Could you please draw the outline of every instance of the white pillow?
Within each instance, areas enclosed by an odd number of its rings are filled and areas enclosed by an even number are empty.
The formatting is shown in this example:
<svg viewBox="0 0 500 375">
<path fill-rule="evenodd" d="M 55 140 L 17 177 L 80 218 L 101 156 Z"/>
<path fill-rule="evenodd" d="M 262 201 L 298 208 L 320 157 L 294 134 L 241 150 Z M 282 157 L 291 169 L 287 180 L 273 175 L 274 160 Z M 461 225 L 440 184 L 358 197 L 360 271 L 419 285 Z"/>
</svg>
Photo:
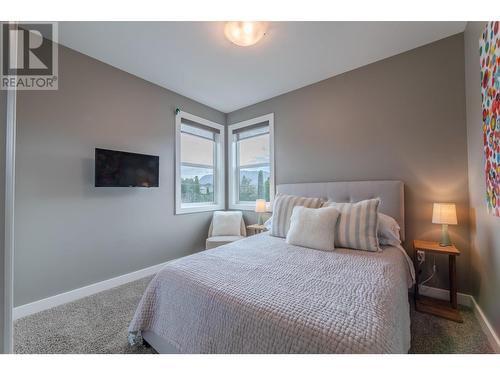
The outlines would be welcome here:
<svg viewBox="0 0 500 375">
<path fill-rule="evenodd" d="M 332 207 L 320 208 L 308 208 L 301 206 L 296 206 L 293 209 L 290 221 L 290 226 L 286 238 L 286 242 L 290 244 L 309 248 L 330 251 L 334 250 L 335 246 L 335 229 L 338 218 L 340 214 L 338 210 Z"/>
<path fill-rule="evenodd" d="M 384 214 L 380 213 L 378 214 L 379 220 L 378 233 L 379 245 L 399 246 L 401 244 L 400 233 L 400 227 L 394 218 Z"/>
<path fill-rule="evenodd" d="M 270 233 L 273 236 L 285 238 L 289 229 L 291 213 L 294 207 L 298 206 L 302 206 L 310 208 L 319 208 L 322 204 L 322 200 L 319 198 L 302 197 L 298 196 L 282 194 L 278 194 L 274 199 L 273 208 L 273 214 L 272 227 Z"/>
<path fill-rule="evenodd" d="M 241 227 L 242 213 L 239 211 L 215 211 L 213 215 L 212 230 L 212 236 L 241 236 Z"/>
</svg>

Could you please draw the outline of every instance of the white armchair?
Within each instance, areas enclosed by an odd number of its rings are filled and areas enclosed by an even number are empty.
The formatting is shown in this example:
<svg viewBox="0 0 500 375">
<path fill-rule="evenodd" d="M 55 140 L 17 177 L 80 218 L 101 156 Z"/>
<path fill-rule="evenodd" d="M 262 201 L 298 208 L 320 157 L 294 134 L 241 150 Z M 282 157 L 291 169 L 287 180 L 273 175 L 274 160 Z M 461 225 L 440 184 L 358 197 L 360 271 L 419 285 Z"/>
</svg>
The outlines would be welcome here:
<svg viewBox="0 0 500 375">
<path fill-rule="evenodd" d="M 206 249 L 210 249 L 236 241 L 246 237 L 246 226 L 243 218 L 241 212 L 237 211 L 215 211 L 212 221 L 210 225 L 206 242 Z"/>
</svg>

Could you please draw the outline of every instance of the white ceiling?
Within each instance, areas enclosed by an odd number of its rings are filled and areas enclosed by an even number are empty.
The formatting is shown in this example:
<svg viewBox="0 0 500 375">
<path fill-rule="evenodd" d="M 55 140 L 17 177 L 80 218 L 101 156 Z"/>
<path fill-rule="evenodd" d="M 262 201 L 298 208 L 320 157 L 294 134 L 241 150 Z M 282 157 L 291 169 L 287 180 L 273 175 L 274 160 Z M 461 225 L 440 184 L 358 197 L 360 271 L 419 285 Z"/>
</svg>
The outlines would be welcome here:
<svg viewBox="0 0 500 375">
<path fill-rule="evenodd" d="M 400 53 L 463 31 L 466 22 L 270 22 L 267 34 L 258 44 L 250 47 L 239 47 L 230 43 L 223 35 L 223 22 L 59 22 L 59 42 L 64 45 L 166 88 L 224 112 L 229 112 Z"/>
</svg>

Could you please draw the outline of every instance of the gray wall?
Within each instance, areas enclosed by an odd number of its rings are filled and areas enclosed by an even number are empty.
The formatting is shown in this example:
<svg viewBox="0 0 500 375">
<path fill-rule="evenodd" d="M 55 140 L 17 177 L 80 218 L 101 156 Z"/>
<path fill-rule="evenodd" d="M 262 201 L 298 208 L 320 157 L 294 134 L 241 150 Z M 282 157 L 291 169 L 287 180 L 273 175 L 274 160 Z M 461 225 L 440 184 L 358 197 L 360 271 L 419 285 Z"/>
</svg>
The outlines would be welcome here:
<svg viewBox="0 0 500 375">
<path fill-rule="evenodd" d="M 174 111 L 176 107 L 218 123 L 225 124 L 225 114 L 217 111 L 69 49 L 59 47 L 59 91 L 21 91 L 18 97 L 16 181 L 16 197 L 15 306 L 17 306 L 186 255 L 203 248 L 212 213 L 204 213 L 174 216 L 174 150 L 175 130 Z M 140 188 L 94 188 L 94 147 L 101 147 L 156 155 L 160 155 L 160 187 L 148 189 Z"/>
<path fill-rule="evenodd" d="M 458 261 L 459 290 L 470 293 L 469 215 L 464 85 L 464 35 L 457 35 L 332 78 L 226 115 L 66 48 L 60 48 L 60 90 L 53 92 L 21 92 L 18 99 L 18 132 L 17 136 L 15 298 L 16 306 L 185 255 L 202 248 L 211 213 L 174 216 L 174 110 L 178 105 L 187 111 L 220 123 L 233 123 L 271 112 L 275 112 L 276 183 L 318 181 L 384 179 L 402 179 L 406 184 L 407 249 L 411 252 L 411 242 L 413 238 L 434 239 L 439 238 L 439 226 L 431 224 L 432 201 L 450 201 L 458 204 L 459 225 L 450 228 L 453 239 L 463 251 Z M 93 147 L 112 148 L 160 155 L 161 179 L 159 189 L 97 189 L 93 187 Z M 439 275 L 433 285 L 448 288 L 446 259 L 438 259 Z"/>
<path fill-rule="evenodd" d="M 465 118 L 463 35 L 456 35 L 429 45 L 398 55 L 228 114 L 227 124 L 234 123 L 271 112 L 275 112 L 275 147 L 276 183 L 384 179 L 400 179 L 406 183 L 406 209 L 407 235 L 406 248 L 411 251 L 412 240 L 416 238 L 434 240 L 439 239 L 440 227 L 431 223 L 432 203 L 438 201 L 457 202 L 459 225 L 450 228 L 452 238 L 463 252 L 458 261 L 459 291 L 469 292 L 469 246 L 467 172 L 467 152 Z M 448 288 L 447 258 L 438 258 L 439 275 L 434 285 Z"/>
<path fill-rule="evenodd" d="M 485 22 L 472 22 L 467 25 L 465 33 L 465 66 L 468 154 L 469 186 L 471 226 L 471 276 L 472 291 L 477 301 L 499 336 L 500 333 L 500 218 L 488 214 L 485 197 L 486 191 L 484 166 L 485 162 L 483 144 L 482 117 L 480 82 L 479 47 L 479 38 L 486 24 Z"/>
<path fill-rule="evenodd" d="M 5 238 L 4 236 L 5 224 L 4 220 L 5 216 L 5 152 L 6 154 L 5 143 L 6 117 L 6 91 L 0 90 L 0 353 L 4 353 L 4 323 L 4 308 L 5 310 L 4 300 L 5 296 L 4 291 L 5 286 L 4 261 L 4 250 Z"/>
</svg>

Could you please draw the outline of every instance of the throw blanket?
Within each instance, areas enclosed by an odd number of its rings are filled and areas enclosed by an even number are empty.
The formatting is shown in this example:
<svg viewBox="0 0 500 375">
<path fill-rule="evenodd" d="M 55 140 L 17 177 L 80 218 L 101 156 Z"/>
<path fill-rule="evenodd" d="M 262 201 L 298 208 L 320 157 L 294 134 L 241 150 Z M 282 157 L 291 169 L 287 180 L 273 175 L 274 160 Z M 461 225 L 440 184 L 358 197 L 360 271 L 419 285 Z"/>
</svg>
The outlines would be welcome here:
<svg viewBox="0 0 500 375">
<path fill-rule="evenodd" d="M 140 339 L 140 331 L 149 330 L 160 336 L 181 353 L 407 353 L 410 347 L 410 321 L 408 296 L 409 266 L 402 251 L 393 247 L 386 248 L 380 253 L 337 248 L 334 252 L 319 251 L 287 244 L 284 239 L 270 236 L 264 233 L 217 248 L 171 261 L 152 280 L 140 302 L 129 328 L 133 341 Z"/>
</svg>

